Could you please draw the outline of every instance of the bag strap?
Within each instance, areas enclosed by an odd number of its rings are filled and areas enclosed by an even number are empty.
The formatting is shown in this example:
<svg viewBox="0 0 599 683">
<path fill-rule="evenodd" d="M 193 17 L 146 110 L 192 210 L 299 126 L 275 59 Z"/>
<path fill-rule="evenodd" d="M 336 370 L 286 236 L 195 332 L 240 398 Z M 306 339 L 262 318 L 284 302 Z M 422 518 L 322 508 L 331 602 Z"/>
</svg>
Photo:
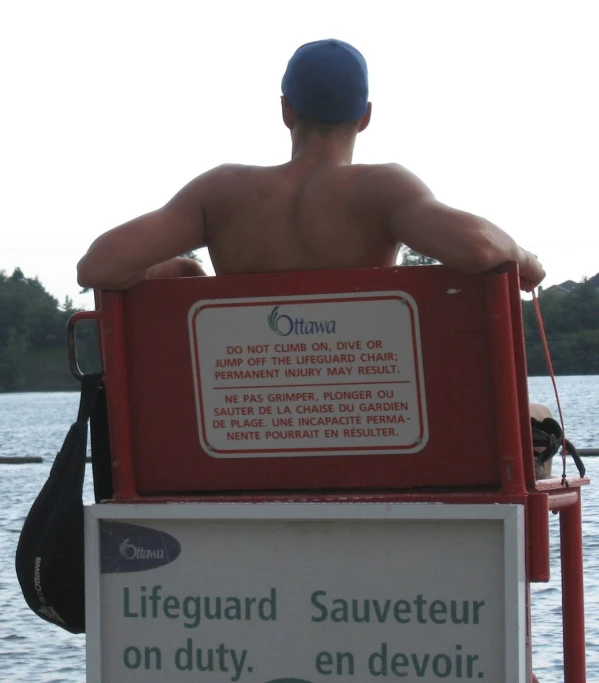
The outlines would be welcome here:
<svg viewBox="0 0 599 683">
<path fill-rule="evenodd" d="M 102 373 L 82 374 L 81 381 L 81 394 L 77 422 L 83 423 L 87 423 L 95 406 L 98 392 L 102 383 Z"/>
<path fill-rule="evenodd" d="M 98 391 L 95 405 L 90 418 L 91 453 L 94 495 L 96 503 L 112 499 L 114 493 L 112 464 L 105 388 L 102 384 Z"/>
</svg>

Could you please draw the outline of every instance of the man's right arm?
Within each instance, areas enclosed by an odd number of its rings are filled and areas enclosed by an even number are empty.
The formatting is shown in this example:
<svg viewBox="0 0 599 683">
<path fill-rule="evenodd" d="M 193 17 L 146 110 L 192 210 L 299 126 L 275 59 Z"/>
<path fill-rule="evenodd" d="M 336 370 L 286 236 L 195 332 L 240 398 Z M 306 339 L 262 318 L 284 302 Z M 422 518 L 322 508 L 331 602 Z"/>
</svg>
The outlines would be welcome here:
<svg viewBox="0 0 599 683">
<path fill-rule="evenodd" d="M 446 266 L 462 272 L 483 272 L 509 261 L 516 261 L 519 266 L 522 290 L 530 291 L 544 279 L 545 273 L 536 256 L 522 248 L 506 233 L 497 226 L 481 217 L 449 207 L 436 200 L 430 190 L 415 176 L 399 166 L 386 166 L 383 187 L 386 209 L 384 220 L 391 237 L 417 251 L 438 260 Z"/>
<path fill-rule="evenodd" d="M 78 283 L 84 287 L 119 290 L 128 288 L 147 278 L 195 275 L 206 275 L 198 264 L 177 258 L 180 254 L 205 246 L 207 242 L 205 214 L 207 203 L 224 193 L 223 187 L 230 181 L 231 167 L 223 166 L 208 171 L 189 183 L 161 208 L 132 220 L 105 233 L 95 240 L 78 264 Z"/>
</svg>

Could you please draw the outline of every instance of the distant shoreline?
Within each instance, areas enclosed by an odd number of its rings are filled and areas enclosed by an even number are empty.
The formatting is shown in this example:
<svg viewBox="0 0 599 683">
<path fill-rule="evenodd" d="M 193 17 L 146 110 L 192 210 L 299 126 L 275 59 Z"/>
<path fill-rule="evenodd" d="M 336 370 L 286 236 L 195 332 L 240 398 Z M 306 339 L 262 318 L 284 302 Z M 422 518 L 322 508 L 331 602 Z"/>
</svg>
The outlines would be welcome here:
<svg viewBox="0 0 599 683">
<path fill-rule="evenodd" d="M 76 384 L 72 389 L 67 388 L 49 389 L 33 389 L 13 391 L 4 391 L 0 390 L 0 395 L 17 394 L 48 393 L 79 393 L 79 388 Z M 564 374 L 555 376 L 557 380 L 568 377 L 599 377 L 599 374 L 593 373 L 587 374 L 574 374 L 570 375 Z M 545 374 L 547 375 L 528 375 L 528 379 L 537 378 L 545 378 L 549 379 L 551 375 Z"/>
</svg>

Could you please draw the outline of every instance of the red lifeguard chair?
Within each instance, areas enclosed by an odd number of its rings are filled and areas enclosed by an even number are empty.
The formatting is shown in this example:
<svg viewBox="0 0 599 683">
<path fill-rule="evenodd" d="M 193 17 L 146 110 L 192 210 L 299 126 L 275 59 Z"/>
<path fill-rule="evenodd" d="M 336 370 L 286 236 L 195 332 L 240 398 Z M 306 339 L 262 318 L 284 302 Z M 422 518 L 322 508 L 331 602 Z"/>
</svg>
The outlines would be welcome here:
<svg viewBox="0 0 599 683">
<path fill-rule="evenodd" d="M 98 320 L 107 398 L 114 496 L 88 513 L 88 681 L 133 681 L 141 668 L 146 681 L 170 667 L 175 681 L 195 662 L 220 661 L 206 676 L 233 673 L 233 680 L 306 681 L 331 676 L 372 680 L 382 675 L 435 680 L 449 676 L 493 680 L 495 670 L 511 682 L 530 678 L 530 582 L 549 580 L 549 511 L 560 513 L 565 683 L 585 683 L 585 657 L 580 487 L 589 480 L 574 477 L 536 481 L 531 440 L 518 274 L 514 264 L 498 272 L 470 276 L 435 267 L 289 273 L 147 281 L 123 293 L 98 292 L 97 311 L 74 315 L 74 320 Z M 228 568 L 226 547 L 264 543 L 264 557 L 281 572 L 296 570 L 279 559 L 283 548 L 307 569 L 302 573 L 326 571 L 301 553 L 300 535 L 314 539 L 313 556 L 328 547 L 315 530 L 316 519 L 330 531 L 332 566 L 359 567 L 347 590 L 355 592 L 369 552 L 382 564 L 385 557 L 365 540 L 371 535 L 388 544 L 401 536 L 404 550 L 388 555 L 395 563 L 406 563 L 412 549 L 421 565 L 410 565 L 413 594 L 389 596 L 391 578 L 382 570 L 383 596 L 352 598 L 306 584 L 309 610 L 294 592 L 251 594 L 248 620 L 235 619 L 237 603 L 212 576 L 242 576 L 243 566 Z M 285 598 L 309 625 L 289 637 L 318 640 L 322 649 L 310 655 L 313 669 L 285 671 L 283 664 L 239 663 L 242 653 L 264 652 L 252 633 L 271 626 Z M 474 556 L 477 544 L 489 558 L 501 548 L 498 581 L 506 582 L 503 603 L 487 633 L 482 610 L 495 599 L 468 594 L 467 584 L 437 588 L 417 582 L 418 566 L 435 564 L 444 571 L 462 552 L 464 581 L 477 583 Z M 229 601 L 229 616 L 210 624 L 222 635 L 222 643 L 200 646 L 180 634 L 203 629 L 181 606 L 194 603 L 183 555 L 202 565 L 202 557 L 191 550 L 200 540 L 220 560 L 200 572 L 210 610 Z M 167 572 L 159 557 L 142 557 L 145 548 L 131 540 L 137 524 L 160 537 L 183 573 L 134 584 L 132 562 L 142 559 L 143 571 Z M 481 653 L 466 655 L 465 633 L 475 633 L 477 624 L 486 637 L 502 628 L 501 664 L 481 665 Z M 353 652 L 363 637 L 350 610 L 367 610 L 377 646 L 364 653 Z M 391 651 L 390 632 L 413 644 L 424 638 L 438 638 L 439 652 Z M 180 640 L 153 646 L 149 634 L 177 624 Z M 165 594 L 168 582 L 187 587 L 182 595 Z M 343 558 L 343 539 L 362 556 Z M 502 531 L 493 546 L 491 542 L 497 520 Z M 204 529 L 196 539 L 190 530 L 196 522 Z M 258 521 L 271 524 L 272 540 Z M 261 564 L 251 555 L 253 577 Z M 244 542 L 236 527 L 248 528 Z M 229 634 L 240 645 L 227 647 Z"/>
</svg>

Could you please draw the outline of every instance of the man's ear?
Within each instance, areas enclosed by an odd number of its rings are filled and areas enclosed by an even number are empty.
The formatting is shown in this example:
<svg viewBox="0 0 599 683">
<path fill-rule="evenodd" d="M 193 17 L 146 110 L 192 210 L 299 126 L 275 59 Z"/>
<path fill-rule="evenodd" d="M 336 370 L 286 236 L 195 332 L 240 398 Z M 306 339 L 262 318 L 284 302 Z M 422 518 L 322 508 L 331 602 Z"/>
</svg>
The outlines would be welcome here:
<svg viewBox="0 0 599 683">
<path fill-rule="evenodd" d="M 297 116 L 285 96 L 281 96 L 282 117 L 285 124 L 288 129 L 292 130 L 297 120 Z"/>
<path fill-rule="evenodd" d="M 361 132 L 367 128 L 369 124 L 371 119 L 372 109 L 372 103 L 368 101 L 367 109 L 366 113 L 362 117 L 359 122 L 358 132 Z"/>
</svg>

